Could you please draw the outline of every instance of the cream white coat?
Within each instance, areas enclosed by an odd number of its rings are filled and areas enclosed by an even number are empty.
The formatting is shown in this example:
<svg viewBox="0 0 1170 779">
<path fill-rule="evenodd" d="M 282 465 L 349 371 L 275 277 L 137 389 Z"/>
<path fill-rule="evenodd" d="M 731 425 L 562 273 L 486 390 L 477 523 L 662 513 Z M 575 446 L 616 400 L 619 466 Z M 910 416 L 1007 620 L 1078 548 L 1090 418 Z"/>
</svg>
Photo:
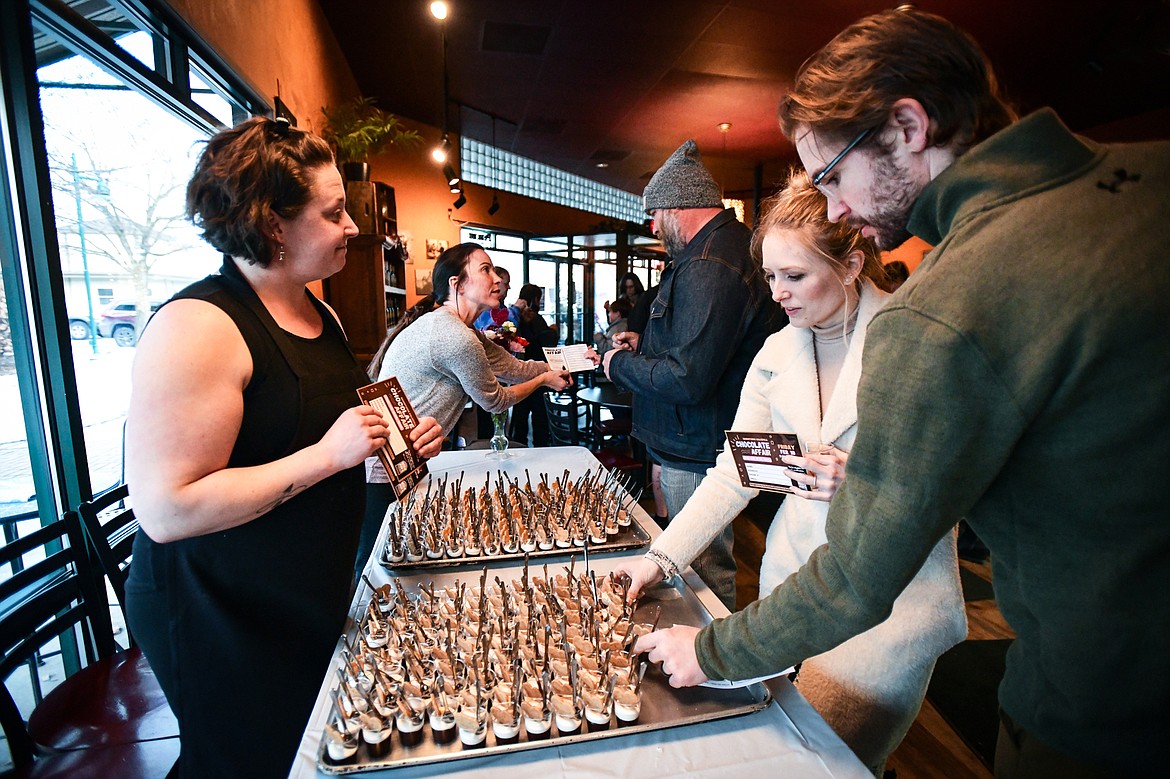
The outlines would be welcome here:
<svg viewBox="0 0 1170 779">
<path fill-rule="evenodd" d="M 897 599 L 890 617 L 874 628 L 801 665 L 798 688 L 866 765 L 877 768 L 900 742 L 918 713 L 937 656 L 966 637 L 966 618 L 960 585 L 954 534 L 949 534 L 937 545 L 917 575 Z M 812 331 L 789 326 L 769 337 L 747 374 L 733 430 L 796 433 L 800 441 L 829 441 L 848 453 L 857 431 L 856 399 L 866 327 L 889 296 L 866 283 L 862 289 L 858 317 L 834 391 L 822 419 Z M 653 546 L 681 567 L 687 565 L 758 492 L 742 486 L 727 446 L 690 500 Z M 760 595 L 767 595 L 807 560 L 815 548 L 827 542 L 825 526 L 829 503 L 786 496 L 769 529 L 760 572 Z M 888 424 L 914 424 L 914 420 L 889 420 Z"/>
</svg>

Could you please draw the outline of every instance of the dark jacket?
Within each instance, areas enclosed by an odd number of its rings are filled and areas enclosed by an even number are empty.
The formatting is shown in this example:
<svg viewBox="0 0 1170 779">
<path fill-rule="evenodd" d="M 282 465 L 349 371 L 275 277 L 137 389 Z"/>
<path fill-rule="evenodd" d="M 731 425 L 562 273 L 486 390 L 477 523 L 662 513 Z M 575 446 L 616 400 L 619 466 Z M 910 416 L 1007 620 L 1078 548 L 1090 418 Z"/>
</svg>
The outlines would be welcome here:
<svg viewBox="0 0 1170 779">
<path fill-rule="evenodd" d="M 692 460 L 696 469 L 713 464 L 724 442 L 724 432 L 733 420 L 747 370 L 766 338 L 786 324 L 782 310 L 772 301 L 760 267 L 750 256 L 750 230 L 736 219 L 732 210 L 725 210 L 710 220 L 692 239 L 683 253 L 667 266 L 651 306 L 650 319 L 641 337 L 639 353 L 621 352 L 613 356 L 609 370 L 614 381 L 634 392 L 633 435 L 667 460 Z"/>
</svg>

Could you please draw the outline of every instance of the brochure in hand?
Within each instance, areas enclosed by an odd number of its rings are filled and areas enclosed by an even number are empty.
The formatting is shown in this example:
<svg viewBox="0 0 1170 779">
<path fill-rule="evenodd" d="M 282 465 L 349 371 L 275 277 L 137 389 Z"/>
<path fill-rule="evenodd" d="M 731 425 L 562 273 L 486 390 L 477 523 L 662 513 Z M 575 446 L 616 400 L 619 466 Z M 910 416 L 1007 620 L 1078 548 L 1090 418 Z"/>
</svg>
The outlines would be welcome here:
<svg viewBox="0 0 1170 779">
<path fill-rule="evenodd" d="M 552 370 L 566 370 L 570 372 L 592 371 L 596 367 L 588 355 L 589 346 L 585 344 L 573 344 L 560 347 L 543 347 L 543 353 Z"/>
<path fill-rule="evenodd" d="M 792 493 L 794 488 L 807 491 L 809 486 L 792 482 L 785 471 L 804 473 L 804 469 L 784 464 L 780 458 L 786 455 L 803 456 L 797 436 L 793 433 L 726 431 L 727 438 L 742 484 L 746 487 L 775 492 Z"/>
<path fill-rule="evenodd" d="M 415 486 L 428 471 L 425 460 L 414 452 L 407 439 L 408 432 L 418 425 L 418 418 L 396 376 L 359 388 L 357 393 L 362 402 L 376 409 L 384 419 L 388 427 L 387 443 L 376 452 L 386 470 L 397 498 L 401 499 Z"/>
</svg>

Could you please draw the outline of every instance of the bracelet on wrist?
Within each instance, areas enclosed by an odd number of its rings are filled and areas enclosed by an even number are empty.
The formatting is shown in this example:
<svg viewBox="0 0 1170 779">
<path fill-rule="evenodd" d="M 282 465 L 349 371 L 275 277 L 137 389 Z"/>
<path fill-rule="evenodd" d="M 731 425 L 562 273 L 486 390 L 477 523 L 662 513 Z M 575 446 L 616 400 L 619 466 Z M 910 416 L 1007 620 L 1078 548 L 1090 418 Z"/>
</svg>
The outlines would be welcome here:
<svg viewBox="0 0 1170 779">
<path fill-rule="evenodd" d="M 666 555 L 660 551 L 652 548 L 646 554 L 647 558 L 658 566 L 662 571 L 665 579 L 670 579 L 679 574 L 679 567 Z"/>
</svg>

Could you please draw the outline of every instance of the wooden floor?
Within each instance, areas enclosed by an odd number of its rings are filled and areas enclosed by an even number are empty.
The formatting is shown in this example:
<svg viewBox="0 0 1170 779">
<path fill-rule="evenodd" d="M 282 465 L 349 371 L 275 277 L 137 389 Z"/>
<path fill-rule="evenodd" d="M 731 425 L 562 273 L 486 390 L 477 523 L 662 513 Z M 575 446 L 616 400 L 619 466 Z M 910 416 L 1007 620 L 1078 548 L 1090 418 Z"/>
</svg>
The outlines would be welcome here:
<svg viewBox="0 0 1170 779">
<path fill-rule="evenodd" d="M 887 763 L 887 771 L 895 770 L 897 779 L 991 779 L 991 772 L 929 702 L 925 701 L 922 709 L 907 736 Z M 741 608 L 758 596 L 758 570 L 765 543 L 765 530 L 775 508 L 767 504 L 755 507 L 736 519 L 733 525 L 735 533 L 735 556 L 738 564 L 737 587 L 737 605 Z M 968 638 L 974 640 L 1009 638 L 1015 637 L 992 601 L 967 602 L 969 627 Z M 960 565 L 991 582 L 991 564 L 975 564 L 960 560 Z M 651 501 L 646 505 L 653 514 L 653 505 Z"/>
</svg>

